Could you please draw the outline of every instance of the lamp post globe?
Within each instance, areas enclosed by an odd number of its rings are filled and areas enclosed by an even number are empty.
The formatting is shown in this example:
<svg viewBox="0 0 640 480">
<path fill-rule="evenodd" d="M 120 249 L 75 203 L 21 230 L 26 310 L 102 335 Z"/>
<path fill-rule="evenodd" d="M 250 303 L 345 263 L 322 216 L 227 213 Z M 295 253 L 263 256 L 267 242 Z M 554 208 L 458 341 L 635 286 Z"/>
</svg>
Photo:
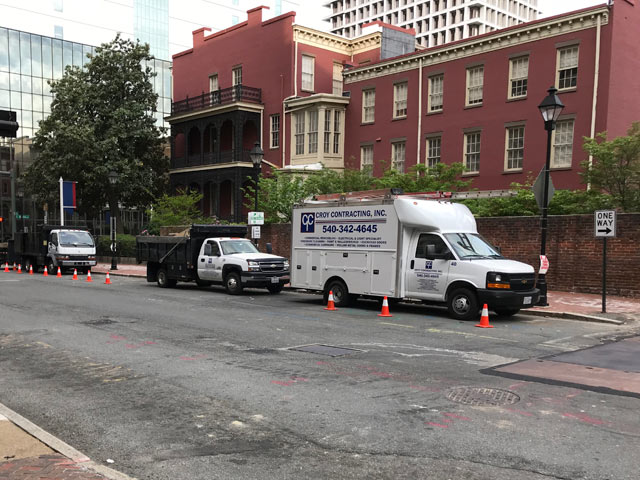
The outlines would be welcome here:
<svg viewBox="0 0 640 480">
<path fill-rule="evenodd" d="M 541 247 L 540 252 L 541 260 L 546 254 L 547 221 L 548 213 L 548 197 L 550 178 L 550 161 L 551 155 L 552 133 L 564 106 L 556 94 L 558 90 L 553 86 L 548 89 L 548 94 L 543 100 L 538 107 L 543 118 L 546 132 L 547 130 L 547 145 L 544 175 L 544 183 L 542 203 L 541 234 Z M 546 273 L 539 273 L 537 283 L 540 293 L 538 304 L 540 306 L 548 306 L 547 291 Z"/>
</svg>

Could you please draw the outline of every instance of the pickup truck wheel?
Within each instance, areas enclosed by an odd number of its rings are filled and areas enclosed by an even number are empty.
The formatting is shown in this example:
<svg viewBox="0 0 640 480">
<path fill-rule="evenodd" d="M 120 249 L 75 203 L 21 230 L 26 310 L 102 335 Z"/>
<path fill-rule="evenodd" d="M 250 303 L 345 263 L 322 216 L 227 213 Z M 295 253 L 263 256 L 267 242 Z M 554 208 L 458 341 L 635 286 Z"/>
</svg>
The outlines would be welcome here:
<svg viewBox="0 0 640 480">
<path fill-rule="evenodd" d="M 510 308 L 506 308 L 502 309 L 503 308 L 499 309 L 494 309 L 494 310 L 498 316 L 508 317 L 512 316 L 516 314 L 521 310 L 517 308 L 508 309 Z"/>
<path fill-rule="evenodd" d="M 163 268 L 158 271 L 157 276 L 157 284 L 162 288 L 166 288 L 173 287 L 177 284 L 177 280 L 168 278 L 168 276 L 167 271 Z"/>
<path fill-rule="evenodd" d="M 234 295 L 240 294 L 242 291 L 243 287 L 242 287 L 240 275 L 236 272 L 229 272 L 225 278 L 224 283 L 225 288 L 229 294 Z"/>
<path fill-rule="evenodd" d="M 272 294 L 276 294 L 280 293 L 283 289 L 284 285 L 282 284 L 275 284 L 267 287 L 268 291 Z"/>
<path fill-rule="evenodd" d="M 458 288 L 452 291 L 451 291 L 448 297 L 447 305 L 450 316 L 458 320 L 469 320 L 477 316 L 479 309 L 477 297 L 474 291 L 467 288 Z"/>
<path fill-rule="evenodd" d="M 54 276 L 57 272 L 57 268 L 54 264 L 53 260 L 48 258 L 47 263 L 48 274 L 54 274 Z"/>
<path fill-rule="evenodd" d="M 333 294 L 335 306 L 339 308 L 342 307 L 346 307 L 350 304 L 351 298 L 348 291 L 348 288 L 345 283 L 341 280 L 334 280 L 327 286 L 327 290 L 325 292 L 325 297 L 327 300 L 330 290 Z"/>
</svg>

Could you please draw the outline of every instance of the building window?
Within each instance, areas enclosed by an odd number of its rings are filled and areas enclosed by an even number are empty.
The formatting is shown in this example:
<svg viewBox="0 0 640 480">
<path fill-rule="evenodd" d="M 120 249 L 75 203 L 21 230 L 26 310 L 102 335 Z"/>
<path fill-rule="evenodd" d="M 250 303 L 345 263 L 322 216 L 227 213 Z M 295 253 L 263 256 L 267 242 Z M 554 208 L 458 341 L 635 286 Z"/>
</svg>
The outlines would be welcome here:
<svg viewBox="0 0 640 480">
<path fill-rule="evenodd" d="M 340 154 L 340 135 L 341 115 L 341 111 L 337 110 L 334 113 L 334 131 L 333 154 Z"/>
<path fill-rule="evenodd" d="M 280 119 L 280 114 L 275 114 L 270 116 L 270 148 L 278 148 L 279 146 Z"/>
<path fill-rule="evenodd" d="M 556 128 L 554 132 L 553 149 L 552 156 L 551 167 L 556 168 L 566 168 L 571 167 L 572 159 L 572 153 L 574 130 L 574 119 L 570 119 L 556 122 Z"/>
<path fill-rule="evenodd" d="M 239 4 L 239 0 L 233 0 L 232 3 L 234 6 L 240 5 Z"/>
<path fill-rule="evenodd" d="M 231 24 L 234 25 L 238 24 L 239 22 L 239 17 L 236 15 L 232 15 Z"/>
<path fill-rule="evenodd" d="M 399 173 L 404 173 L 405 159 L 406 142 L 404 141 L 392 143 L 392 168 L 396 170 Z"/>
<path fill-rule="evenodd" d="M 529 60 L 528 55 L 524 57 L 521 57 L 510 60 L 510 85 L 509 98 L 515 98 L 526 97 L 528 84 L 528 66 Z"/>
<path fill-rule="evenodd" d="M 372 174 L 373 168 L 373 145 L 367 145 L 365 146 L 361 146 L 361 170 L 364 170 Z"/>
<path fill-rule="evenodd" d="M 437 75 L 429 78 L 429 82 L 428 89 L 429 87 L 428 98 L 428 112 L 435 112 L 443 110 L 443 87 L 444 75 Z"/>
<path fill-rule="evenodd" d="M 328 109 L 325 110 L 324 129 L 324 137 L 323 141 L 324 153 L 330 153 L 331 143 L 331 128 L 332 122 L 331 120 L 332 110 Z"/>
<path fill-rule="evenodd" d="M 314 89 L 314 69 L 315 61 L 314 57 L 306 55 L 302 55 L 302 90 L 313 91 Z"/>
<path fill-rule="evenodd" d="M 407 113 L 407 97 L 408 85 L 406 81 L 402 83 L 396 84 L 394 86 L 394 109 L 393 118 L 397 118 L 406 117 Z"/>
<path fill-rule="evenodd" d="M 559 87 L 559 90 L 575 88 L 577 84 L 578 61 L 579 47 L 577 46 L 571 46 L 573 47 L 563 48 L 558 50 L 558 60 L 557 83 Z"/>
<path fill-rule="evenodd" d="M 59 39 L 63 39 L 63 27 L 58 25 L 55 25 L 54 28 L 54 38 Z"/>
<path fill-rule="evenodd" d="M 466 169 L 466 173 L 479 173 L 480 159 L 481 136 L 480 132 L 474 132 L 465 134 L 464 141 L 464 165 Z"/>
<path fill-rule="evenodd" d="M 516 126 L 506 128 L 506 141 L 505 164 L 505 170 L 520 170 L 523 168 L 524 148 L 524 138 L 525 126 Z"/>
<path fill-rule="evenodd" d="M 441 137 L 441 136 L 428 138 L 427 143 L 427 168 L 435 168 L 437 164 L 441 162 Z"/>
<path fill-rule="evenodd" d="M 295 114 L 295 123 L 296 127 L 295 140 L 295 149 L 296 155 L 304 155 L 305 124 L 305 112 L 299 112 Z"/>
<path fill-rule="evenodd" d="M 363 90 L 362 95 L 363 108 L 362 111 L 362 123 L 370 123 L 374 122 L 375 118 L 375 89 L 370 89 L 366 90 Z"/>
<path fill-rule="evenodd" d="M 54 11 L 59 12 L 63 12 L 63 0 L 53 0 L 53 7 Z"/>
<path fill-rule="evenodd" d="M 209 76 L 209 86 L 210 92 L 215 92 L 219 90 L 218 75 L 214 74 Z"/>
<path fill-rule="evenodd" d="M 467 69 L 467 100 L 466 105 L 469 106 L 482 104 L 483 100 L 483 88 L 484 66 L 479 66 Z"/>
<path fill-rule="evenodd" d="M 308 153 L 310 154 L 317 153 L 318 149 L 318 110 L 314 110 L 309 112 L 309 116 L 308 117 L 309 121 L 308 142 Z"/>
<path fill-rule="evenodd" d="M 242 85 L 242 68 L 243 67 L 239 66 L 238 67 L 234 67 L 232 71 L 233 75 L 233 86 L 240 85 Z"/>
<path fill-rule="evenodd" d="M 342 64 L 338 63 L 333 63 L 333 95 L 342 95 L 343 87 L 343 78 L 342 74 L 343 68 Z"/>
</svg>

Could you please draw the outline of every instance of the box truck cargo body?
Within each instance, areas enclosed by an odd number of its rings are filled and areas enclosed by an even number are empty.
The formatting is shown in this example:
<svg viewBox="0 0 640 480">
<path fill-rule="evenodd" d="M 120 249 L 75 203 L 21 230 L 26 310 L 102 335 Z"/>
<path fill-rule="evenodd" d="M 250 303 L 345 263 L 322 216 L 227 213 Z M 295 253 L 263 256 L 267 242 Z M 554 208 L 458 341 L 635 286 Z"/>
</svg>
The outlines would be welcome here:
<svg viewBox="0 0 640 480">
<path fill-rule="evenodd" d="M 510 315 L 537 303 L 539 292 L 535 287 L 534 271 L 531 266 L 505 258 L 478 234 L 474 217 L 466 206 L 454 202 L 433 200 L 420 195 L 387 195 L 383 198 L 365 198 L 304 202 L 294 207 L 292 225 L 291 287 L 322 291 L 326 296 L 332 290 L 336 304 L 344 306 L 358 296 L 416 300 L 446 304 L 452 317 L 468 320 L 476 316 L 483 303 L 488 303 L 490 308 L 503 315 Z"/>
</svg>

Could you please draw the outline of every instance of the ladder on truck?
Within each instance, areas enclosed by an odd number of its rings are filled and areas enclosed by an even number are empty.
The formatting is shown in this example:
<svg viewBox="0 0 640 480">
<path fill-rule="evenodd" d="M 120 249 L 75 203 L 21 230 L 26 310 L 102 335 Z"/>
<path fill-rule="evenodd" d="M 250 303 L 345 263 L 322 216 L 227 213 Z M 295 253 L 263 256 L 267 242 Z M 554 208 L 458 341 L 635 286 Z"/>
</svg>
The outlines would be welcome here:
<svg viewBox="0 0 640 480">
<path fill-rule="evenodd" d="M 516 190 L 496 190 L 453 192 L 440 191 L 405 193 L 400 188 L 393 188 L 391 189 L 384 189 L 339 193 L 316 195 L 305 200 L 305 202 L 352 202 L 389 199 L 404 197 L 450 201 L 472 199 L 488 198 L 507 197 L 512 197 L 517 195 Z"/>
</svg>

